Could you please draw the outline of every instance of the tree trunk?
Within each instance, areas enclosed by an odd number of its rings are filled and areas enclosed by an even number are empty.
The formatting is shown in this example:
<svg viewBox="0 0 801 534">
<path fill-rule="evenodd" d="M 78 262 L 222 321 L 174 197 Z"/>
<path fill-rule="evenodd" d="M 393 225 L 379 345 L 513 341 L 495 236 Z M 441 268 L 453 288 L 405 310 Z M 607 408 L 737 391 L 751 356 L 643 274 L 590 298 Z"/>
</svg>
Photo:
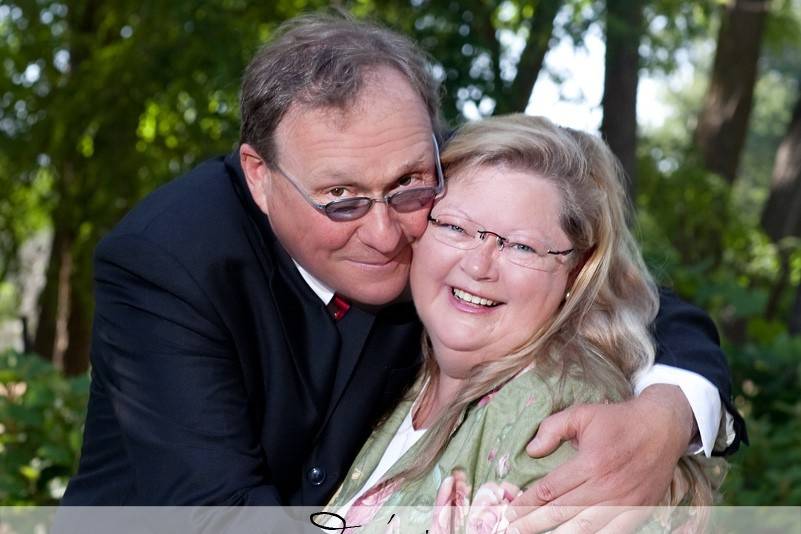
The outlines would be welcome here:
<svg viewBox="0 0 801 534">
<path fill-rule="evenodd" d="M 789 280 L 789 256 L 791 251 L 781 243 L 783 239 L 792 236 L 801 237 L 801 89 L 787 131 L 776 153 L 769 196 L 762 213 L 761 223 L 765 231 L 780 248 L 779 253 L 782 260 L 780 275 L 774 286 L 766 313 L 769 319 L 775 315 Z M 788 325 L 791 333 L 798 333 L 801 329 L 801 284 L 799 284 L 796 294 Z"/>
<path fill-rule="evenodd" d="M 773 320 L 777 315 L 780 309 L 784 295 L 790 281 L 790 255 L 788 250 L 779 250 L 780 261 L 779 272 L 771 288 L 765 309 L 764 317 L 768 320 Z"/>
<path fill-rule="evenodd" d="M 796 236 L 801 237 L 801 90 L 789 125 L 781 144 L 778 148 L 774 164 L 770 193 L 762 213 L 762 226 L 775 243 L 788 236 Z"/>
<path fill-rule="evenodd" d="M 80 358 L 75 362 L 67 360 L 75 357 L 71 351 L 83 350 L 79 346 L 85 344 L 80 333 L 73 339 L 70 327 L 92 320 L 80 316 L 83 296 L 73 286 L 76 277 L 91 276 L 91 264 L 85 273 L 80 256 L 76 257 L 77 244 L 76 236 L 80 235 L 82 204 L 76 200 L 84 188 L 86 160 L 75 156 L 73 141 L 54 138 L 52 142 L 54 166 L 58 171 L 55 176 L 57 197 L 52 219 L 54 235 L 44 288 L 39 300 L 39 313 L 34 348 L 40 355 L 49 360 L 60 370 L 71 372 L 81 367 Z M 67 21 L 71 31 L 70 62 L 71 75 L 61 94 L 69 94 L 73 84 L 81 88 L 81 84 L 74 79 L 92 53 L 92 44 L 100 25 L 100 0 L 88 0 L 79 6 L 71 7 L 68 11 Z M 87 118 L 75 110 L 70 121 L 72 131 L 84 131 Z"/>
<path fill-rule="evenodd" d="M 633 200 L 636 190 L 636 169 L 637 117 L 636 112 L 640 57 L 639 46 L 643 30 L 643 0 L 608 0 L 606 18 L 606 44 L 604 93 L 602 101 L 603 111 L 601 133 L 620 161 L 626 174 L 629 198 Z"/>
<path fill-rule="evenodd" d="M 68 302 L 70 292 L 69 283 L 72 269 L 71 250 L 73 239 L 64 226 L 55 222 L 54 228 L 53 242 L 47 269 L 45 285 L 39 299 L 39 313 L 36 332 L 33 347 L 37 353 L 60 368 L 63 362 L 63 348 L 65 344 L 64 336 L 68 311 L 69 307 Z"/>
<path fill-rule="evenodd" d="M 801 282 L 797 287 L 793 306 L 788 326 L 789 333 L 793 335 L 801 334 Z"/>
<path fill-rule="evenodd" d="M 89 356 L 91 343 L 93 307 L 93 252 L 92 247 L 96 240 L 92 238 L 88 238 L 75 246 L 73 250 L 73 263 L 74 267 L 70 284 L 72 294 L 69 302 L 70 306 L 67 328 L 68 332 L 68 343 L 63 354 L 63 370 L 65 374 L 70 375 L 82 374 L 89 369 Z"/>
<path fill-rule="evenodd" d="M 517 66 L 517 74 L 511 85 L 503 88 L 502 95 L 496 104 L 494 114 L 513 113 L 520 113 L 524 112 L 528 104 L 535 84 L 543 65 L 545 56 L 548 51 L 553 31 L 555 17 L 563 4 L 563 0 L 540 0 L 529 24 L 529 35 Z"/>
<path fill-rule="evenodd" d="M 751 109 L 763 34 L 770 0 L 730 0 L 723 11 L 712 73 L 695 134 L 695 140 L 706 168 L 721 175 L 731 184 L 736 178 L 740 157 L 744 146 Z"/>
</svg>

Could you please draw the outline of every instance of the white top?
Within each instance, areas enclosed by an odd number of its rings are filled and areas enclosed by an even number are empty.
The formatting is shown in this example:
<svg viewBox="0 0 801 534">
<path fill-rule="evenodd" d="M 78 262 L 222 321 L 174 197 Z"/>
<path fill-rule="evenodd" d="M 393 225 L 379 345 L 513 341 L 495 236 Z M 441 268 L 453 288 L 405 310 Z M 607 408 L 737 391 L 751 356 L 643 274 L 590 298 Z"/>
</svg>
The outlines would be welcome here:
<svg viewBox="0 0 801 534">
<path fill-rule="evenodd" d="M 346 516 L 354 502 L 368 490 L 378 483 L 381 479 L 388 471 L 425 433 L 426 429 L 415 430 L 413 426 L 412 415 L 413 407 L 407 414 L 373 472 L 358 492 L 347 503 L 336 511 L 342 517 Z"/>
<path fill-rule="evenodd" d="M 687 452 L 693 454 L 704 452 L 707 457 L 711 456 L 721 423 L 721 419 L 725 414 L 726 446 L 730 445 L 734 440 L 733 416 L 723 409 L 718 390 L 712 383 L 702 376 L 694 372 L 662 364 L 656 364 L 637 378 L 635 385 L 635 394 L 639 394 L 650 385 L 665 384 L 678 386 L 684 394 L 693 412 L 700 437 L 700 443 L 692 443 Z M 330 304 L 335 292 L 307 271 L 293 259 L 301 275 L 312 290 L 326 305 Z"/>
</svg>

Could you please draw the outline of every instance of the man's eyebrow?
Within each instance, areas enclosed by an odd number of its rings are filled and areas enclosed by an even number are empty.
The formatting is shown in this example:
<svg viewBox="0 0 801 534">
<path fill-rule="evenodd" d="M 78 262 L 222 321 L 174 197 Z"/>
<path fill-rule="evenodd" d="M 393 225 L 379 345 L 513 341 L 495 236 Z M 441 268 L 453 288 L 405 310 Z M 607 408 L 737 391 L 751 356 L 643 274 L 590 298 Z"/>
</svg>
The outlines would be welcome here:
<svg viewBox="0 0 801 534">
<path fill-rule="evenodd" d="M 339 169 L 341 170 L 319 171 L 313 178 L 321 182 L 328 183 L 334 182 L 346 184 L 349 183 L 354 183 L 358 176 L 356 173 Z"/>
<path fill-rule="evenodd" d="M 332 185 L 351 186 L 360 186 L 359 179 L 361 176 L 354 172 L 341 169 L 333 169 L 331 170 L 321 170 L 310 175 L 310 179 L 320 185 L 314 185 L 314 187 L 324 187 Z M 400 177 L 409 172 L 423 170 L 429 170 L 433 169 L 433 161 L 426 161 L 428 154 L 421 154 L 417 159 L 410 159 L 398 165 L 389 175 L 396 177 Z"/>
<path fill-rule="evenodd" d="M 349 187 L 353 188 L 364 187 L 359 181 L 359 176 L 343 171 L 334 171 L 332 172 L 311 177 L 310 181 L 314 183 L 308 185 L 314 189 L 325 189 L 331 187 Z"/>
<path fill-rule="evenodd" d="M 431 161 L 427 161 L 427 154 L 423 153 L 416 159 L 411 159 L 406 161 L 399 166 L 394 174 L 400 176 L 410 171 L 419 170 L 425 168 L 427 171 L 434 163 L 433 157 Z"/>
</svg>

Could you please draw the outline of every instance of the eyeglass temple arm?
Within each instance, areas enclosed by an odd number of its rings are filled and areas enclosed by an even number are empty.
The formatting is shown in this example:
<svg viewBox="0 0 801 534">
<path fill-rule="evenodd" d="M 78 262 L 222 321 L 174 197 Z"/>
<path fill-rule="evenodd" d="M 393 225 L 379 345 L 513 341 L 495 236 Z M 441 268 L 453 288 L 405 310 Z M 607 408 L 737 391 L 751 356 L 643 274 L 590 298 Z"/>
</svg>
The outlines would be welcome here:
<svg viewBox="0 0 801 534">
<path fill-rule="evenodd" d="M 432 133 L 432 138 L 435 150 L 435 164 L 437 175 L 437 181 L 438 181 L 436 189 L 438 195 L 441 195 L 444 191 L 444 187 L 445 183 L 444 178 L 444 174 L 442 170 L 439 145 L 436 136 L 436 134 Z"/>
<path fill-rule="evenodd" d="M 309 204 L 320 212 L 325 213 L 325 205 L 319 203 L 306 191 L 289 175 L 285 172 L 283 170 L 277 163 L 273 163 L 273 165 L 278 172 L 284 176 L 290 183 L 304 198 Z"/>
</svg>

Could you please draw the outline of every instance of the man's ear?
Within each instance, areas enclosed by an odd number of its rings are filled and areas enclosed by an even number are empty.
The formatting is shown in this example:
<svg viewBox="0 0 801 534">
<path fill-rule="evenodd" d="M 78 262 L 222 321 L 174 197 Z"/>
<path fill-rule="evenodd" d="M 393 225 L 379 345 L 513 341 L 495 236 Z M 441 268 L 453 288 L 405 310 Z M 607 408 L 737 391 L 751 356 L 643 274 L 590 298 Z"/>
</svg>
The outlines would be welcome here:
<svg viewBox="0 0 801 534">
<path fill-rule="evenodd" d="M 257 152 L 251 145 L 245 143 L 241 145 L 239 150 L 241 166 L 243 170 L 249 190 L 254 201 L 261 210 L 267 215 L 269 215 L 268 202 L 268 191 L 270 183 L 271 173 L 265 162 Z"/>
</svg>

